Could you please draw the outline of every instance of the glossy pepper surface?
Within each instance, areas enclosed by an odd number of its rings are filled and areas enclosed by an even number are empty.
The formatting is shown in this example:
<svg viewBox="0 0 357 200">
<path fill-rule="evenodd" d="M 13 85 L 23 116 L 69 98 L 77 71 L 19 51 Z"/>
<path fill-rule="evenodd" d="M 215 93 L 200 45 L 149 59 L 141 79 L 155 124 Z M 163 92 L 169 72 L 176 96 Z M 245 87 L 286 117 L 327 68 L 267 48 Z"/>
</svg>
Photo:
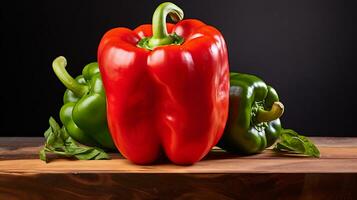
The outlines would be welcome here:
<svg viewBox="0 0 357 200">
<path fill-rule="evenodd" d="M 224 133 L 218 144 L 218 146 L 228 151 L 243 154 L 251 154 L 258 153 L 275 143 L 279 136 L 282 129 L 279 117 L 283 114 L 284 108 L 283 104 L 279 100 L 277 92 L 271 87 L 267 85 L 259 78 L 253 75 L 236 73 L 231 72 L 230 75 L 230 79 L 229 116 Z"/>
<path fill-rule="evenodd" d="M 115 149 L 115 147 L 108 130 L 106 114 L 106 100 L 105 93 L 99 70 L 98 63 L 94 62 L 87 65 L 83 68 L 82 74 L 73 79 L 68 73 L 65 68 L 67 64 L 66 58 L 60 56 L 53 61 L 53 70 L 62 83 L 67 87 L 63 99 L 64 104 L 60 111 L 60 119 L 71 137 L 80 143 L 91 146 L 96 146 L 108 149 Z"/>
<path fill-rule="evenodd" d="M 107 97 L 107 113 L 109 128 L 116 146 L 125 157 L 136 164 L 148 164 L 153 162 L 163 155 L 176 164 L 191 164 L 203 158 L 218 141 L 223 132 L 228 114 L 229 86 L 229 69 L 226 45 L 224 39 L 218 30 L 198 20 L 190 19 L 180 21 L 183 17 L 183 11 L 172 3 L 163 3 L 154 12 L 152 25 L 141 25 L 133 31 L 126 28 L 116 28 L 109 31 L 103 36 L 98 49 L 98 60 Z M 166 23 L 166 15 L 170 15 L 173 21 L 179 21 L 176 25 Z"/>
</svg>

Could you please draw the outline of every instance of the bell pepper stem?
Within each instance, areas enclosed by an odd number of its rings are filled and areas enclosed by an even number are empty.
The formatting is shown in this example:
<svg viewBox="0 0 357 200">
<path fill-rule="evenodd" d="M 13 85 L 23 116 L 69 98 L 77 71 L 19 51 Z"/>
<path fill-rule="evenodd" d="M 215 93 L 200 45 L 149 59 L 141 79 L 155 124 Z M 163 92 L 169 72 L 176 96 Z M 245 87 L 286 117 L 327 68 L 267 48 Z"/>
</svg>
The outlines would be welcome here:
<svg viewBox="0 0 357 200">
<path fill-rule="evenodd" d="M 175 43 L 176 38 L 168 34 L 166 26 L 166 19 L 167 15 L 170 15 L 171 19 L 175 22 L 182 20 L 184 15 L 183 11 L 179 7 L 174 4 L 169 2 L 165 2 L 165 3 L 160 4 L 156 9 L 153 15 L 152 21 L 153 31 L 153 36 L 149 39 L 148 44 L 149 47 L 153 49 L 154 48 L 158 46 L 166 45 Z"/>
<path fill-rule="evenodd" d="M 261 109 L 258 110 L 256 120 L 259 123 L 263 122 L 267 122 L 275 120 L 282 116 L 282 115 L 284 111 L 284 105 L 280 102 L 274 102 L 270 110 L 268 111 Z"/>
<path fill-rule="evenodd" d="M 80 97 L 87 93 L 89 89 L 88 88 L 87 86 L 79 84 L 78 82 L 69 75 L 65 68 L 67 64 L 66 58 L 62 56 L 58 56 L 54 61 L 53 60 L 52 67 L 56 75 L 63 84 L 77 96 Z"/>
</svg>

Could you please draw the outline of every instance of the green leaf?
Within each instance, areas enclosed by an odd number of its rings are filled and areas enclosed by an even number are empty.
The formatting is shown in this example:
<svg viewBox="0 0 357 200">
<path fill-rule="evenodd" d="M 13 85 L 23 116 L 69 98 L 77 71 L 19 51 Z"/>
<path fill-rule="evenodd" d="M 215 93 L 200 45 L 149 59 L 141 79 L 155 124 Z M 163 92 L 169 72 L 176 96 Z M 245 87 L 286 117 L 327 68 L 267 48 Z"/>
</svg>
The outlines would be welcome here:
<svg viewBox="0 0 357 200">
<path fill-rule="evenodd" d="M 39 155 L 40 159 L 47 163 L 47 153 L 50 153 L 66 157 L 72 157 L 76 158 L 80 160 L 91 160 L 110 159 L 109 155 L 101 149 L 97 147 L 90 147 L 83 145 L 79 144 L 72 138 L 69 135 L 64 127 L 61 128 L 59 124 L 55 120 L 52 116 L 49 120 L 50 127 L 46 130 L 44 134 L 45 138 L 45 143 L 44 148 L 40 150 Z"/>
<path fill-rule="evenodd" d="M 59 125 L 53 117 L 51 116 L 49 119 L 49 121 L 50 127 L 56 130 L 60 130 L 61 129 Z"/>
<path fill-rule="evenodd" d="M 51 132 L 52 132 L 52 128 L 50 126 L 45 132 L 44 134 L 45 138 L 48 138 Z"/>
<path fill-rule="evenodd" d="M 301 135 L 300 135 L 293 130 L 289 129 L 284 129 L 281 134 L 280 138 L 278 142 L 274 148 L 275 151 L 280 152 L 296 153 L 301 154 L 308 156 L 315 157 L 320 157 L 320 153 L 318 149 L 313 143 L 312 141 L 305 137 Z"/>
<path fill-rule="evenodd" d="M 62 132 L 61 131 L 61 136 L 63 140 L 66 140 L 70 137 L 65 127 L 63 126 L 61 130 Z"/>
<path fill-rule="evenodd" d="M 96 149 L 101 153 L 97 154 L 98 155 L 94 158 L 97 160 L 99 160 L 110 159 L 109 155 L 102 150 L 100 149 Z"/>
<path fill-rule="evenodd" d="M 52 149 L 59 148 L 61 148 L 63 145 L 63 140 L 61 136 L 61 129 L 59 125 L 52 116 L 49 120 L 50 128 L 45 132 L 44 136 L 45 135 L 47 146 Z"/>
<path fill-rule="evenodd" d="M 41 151 L 40 149 L 39 155 L 40 159 L 46 162 L 47 164 L 46 152 L 45 154 L 45 149 L 44 147 Z"/>
<path fill-rule="evenodd" d="M 292 149 L 287 146 L 285 146 L 285 145 L 278 142 L 274 148 L 274 150 L 280 151 L 278 150 L 290 151 L 294 151 L 294 149 Z"/>
<path fill-rule="evenodd" d="M 81 153 L 76 153 L 75 156 L 77 159 L 84 160 L 88 160 L 95 159 L 98 154 L 100 154 L 100 152 L 93 148 L 89 149 L 88 148 L 85 152 Z"/>
</svg>

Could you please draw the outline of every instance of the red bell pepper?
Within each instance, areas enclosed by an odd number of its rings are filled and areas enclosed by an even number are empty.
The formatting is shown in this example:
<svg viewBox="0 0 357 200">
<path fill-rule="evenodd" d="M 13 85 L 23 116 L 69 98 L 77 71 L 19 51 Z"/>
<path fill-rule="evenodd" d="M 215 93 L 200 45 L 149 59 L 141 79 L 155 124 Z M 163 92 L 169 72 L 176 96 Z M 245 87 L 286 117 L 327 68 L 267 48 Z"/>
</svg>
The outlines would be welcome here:
<svg viewBox="0 0 357 200">
<path fill-rule="evenodd" d="M 218 30 L 195 19 L 183 20 L 183 10 L 171 3 L 162 3 L 155 11 L 152 25 L 141 25 L 133 31 L 126 28 L 115 28 L 107 32 L 103 37 L 98 48 L 98 60 L 107 98 L 107 116 L 109 128 L 116 146 L 125 157 L 136 164 L 150 164 L 164 154 L 173 162 L 177 164 L 192 164 L 202 159 L 219 140 L 224 130 L 228 114 L 229 86 L 229 71 L 227 51 L 224 39 Z M 173 21 L 180 21 L 175 25 L 166 23 L 166 15 L 170 15 Z"/>
</svg>

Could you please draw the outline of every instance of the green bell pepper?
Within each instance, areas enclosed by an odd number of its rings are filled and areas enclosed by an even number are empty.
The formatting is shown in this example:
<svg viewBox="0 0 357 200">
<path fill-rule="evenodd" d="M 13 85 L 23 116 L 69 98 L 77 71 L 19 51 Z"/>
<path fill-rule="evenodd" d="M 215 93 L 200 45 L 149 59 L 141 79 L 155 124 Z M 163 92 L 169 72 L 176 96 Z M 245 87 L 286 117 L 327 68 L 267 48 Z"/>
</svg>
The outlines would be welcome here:
<svg viewBox="0 0 357 200">
<path fill-rule="evenodd" d="M 70 136 L 80 143 L 90 146 L 96 146 L 108 149 L 115 149 L 107 124 L 106 111 L 106 98 L 101 77 L 99 72 L 98 63 L 94 62 L 86 65 L 83 70 L 81 75 L 80 75 L 74 79 L 69 75 L 65 68 L 67 64 L 66 58 L 60 56 L 53 61 L 53 70 L 59 79 L 67 88 L 64 94 L 63 100 L 64 104 L 60 111 L 60 119 Z"/>
<path fill-rule="evenodd" d="M 284 109 L 283 104 L 279 100 L 277 92 L 271 87 L 267 85 L 259 78 L 253 75 L 234 73 L 230 73 L 230 93 L 229 114 L 228 119 L 224 133 L 217 146 L 228 151 L 243 154 L 251 154 L 258 153 L 270 146 L 274 144 L 279 137 L 282 129 L 279 118 L 283 113 Z"/>
</svg>

